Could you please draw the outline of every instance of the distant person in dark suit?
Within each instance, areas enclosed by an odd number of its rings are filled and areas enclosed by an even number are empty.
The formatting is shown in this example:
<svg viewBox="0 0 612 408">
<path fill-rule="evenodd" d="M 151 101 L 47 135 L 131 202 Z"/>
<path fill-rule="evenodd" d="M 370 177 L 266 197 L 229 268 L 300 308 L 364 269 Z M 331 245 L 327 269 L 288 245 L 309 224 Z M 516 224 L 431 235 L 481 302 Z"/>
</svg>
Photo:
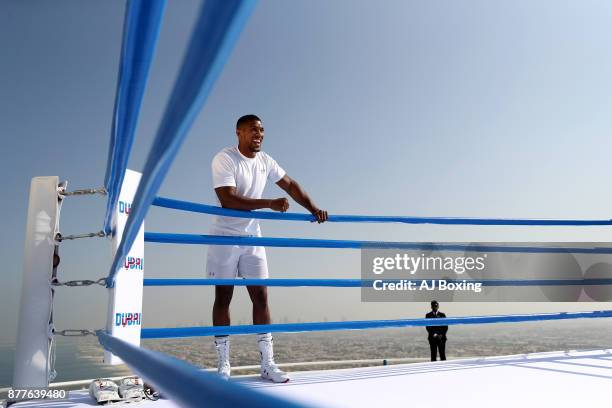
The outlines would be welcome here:
<svg viewBox="0 0 612 408">
<path fill-rule="evenodd" d="M 430 345 L 431 355 L 431 361 L 436 361 L 438 350 L 440 355 L 440 360 L 446 360 L 445 349 L 446 339 L 446 334 L 448 330 L 448 326 L 425 326 L 428 333 L 428 340 Z M 439 305 L 437 301 L 433 300 L 431 303 L 431 307 L 432 311 L 426 314 L 425 318 L 446 318 L 445 314 L 439 311 Z"/>
</svg>

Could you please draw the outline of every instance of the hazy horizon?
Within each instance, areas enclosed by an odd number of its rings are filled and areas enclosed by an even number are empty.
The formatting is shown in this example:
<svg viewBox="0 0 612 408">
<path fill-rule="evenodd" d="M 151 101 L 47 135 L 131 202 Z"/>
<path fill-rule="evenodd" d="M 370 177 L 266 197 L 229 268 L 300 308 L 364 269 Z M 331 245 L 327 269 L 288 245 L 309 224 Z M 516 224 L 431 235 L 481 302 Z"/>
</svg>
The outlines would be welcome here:
<svg viewBox="0 0 612 408">
<path fill-rule="evenodd" d="M 236 143 L 233 126 L 240 115 L 253 112 L 263 118 L 267 135 L 262 148 L 308 191 L 320 207 L 334 214 L 611 219 L 612 192 L 607 177 L 612 171 L 609 155 L 612 145 L 612 55 L 609 51 L 611 3 L 602 1 L 569 2 L 539 1 L 493 2 L 477 0 L 467 2 L 365 1 L 302 1 L 260 0 L 212 93 L 159 192 L 161 196 L 214 204 L 209 162 L 219 149 Z M 10 0 L 0 3 L 0 132 L 3 141 L 1 165 L 5 179 L 5 197 L 0 203 L 4 227 L 0 255 L 5 261 L 0 296 L 0 341 L 11 343 L 15 340 L 29 183 L 34 176 L 56 175 L 69 181 L 69 189 L 99 187 L 103 184 L 121 44 L 124 1 L 81 1 L 25 2 Z M 381 224 L 323 225 L 262 221 L 263 236 L 402 241 L 566 241 L 611 242 L 610 227 L 569 228 L 465 227 Z M 177 73 L 200 1 L 168 2 L 129 167 L 140 172 Z M 361 303 L 359 289 L 316 288 L 271 288 L 269 297 L 275 320 L 301 321 L 383 319 L 421 316 L 429 309 L 426 303 Z M 210 324 L 212 293 L 211 288 L 145 288 L 143 323 L 145 327 Z M 268 248 L 271 277 L 359 278 L 359 251 Z M 55 319 L 57 328 L 99 328 L 104 326 L 107 295 L 102 287 L 58 288 L 55 298 Z M 109 242 L 100 238 L 61 243 L 60 279 L 97 279 L 107 275 L 111 260 Z M 146 244 L 146 277 L 204 277 L 206 247 Z M 441 305 L 448 315 L 607 309 L 610 303 L 510 303 L 488 304 L 454 303 Z M 63 204 L 61 227 L 64 234 L 100 231 L 106 203 L 104 197 L 72 197 Z M 212 217 L 152 208 L 146 219 L 147 231 L 207 233 Z M 234 322 L 250 322 L 250 304 L 245 290 L 237 287 L 232 308 Z M 276 186 L 267 186 L 266 197 L 285 196 Z M 304 211 L 292 201 L 290 211 Z"/>
</svg>

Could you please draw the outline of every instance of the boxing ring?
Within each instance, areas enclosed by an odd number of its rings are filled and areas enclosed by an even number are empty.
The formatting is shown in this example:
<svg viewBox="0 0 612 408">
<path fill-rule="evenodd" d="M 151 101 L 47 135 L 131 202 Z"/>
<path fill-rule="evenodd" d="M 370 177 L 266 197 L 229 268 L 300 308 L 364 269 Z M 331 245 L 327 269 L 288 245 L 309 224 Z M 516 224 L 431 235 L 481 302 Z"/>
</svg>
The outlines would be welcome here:
<svg viewBox="0 0 612 408">
<path fill-rule="evenodd" d="M 442 380 L 453 390 L 466 389 L 477 384 L 484 402 L 493 398 L 512 381 L 523 387 L 523 392 L 534 398 L 544 389 L 557 393 L 558 407 L 576 404 L 576 394 L 571 388 L 588 389 L 594 401 L 602 401 L 611 377 L 612 350 L 564 352 L 412 364 L 372 368 L 296 373 L 290 383 L 282 385 L 264 384 L 250 377 L 227 381 L 182 361 L 140 347 L 140 339 L 152 339 L 225 335 L 244 335 L 263 332 L 294 333 L 313 331 L 355 330 L 436 325 L 429 319 L 409 319 L 168 328 L 141 328 L 142 288 L 152 286 L 172 286 L 255 285 L 285 287 L 331 287 L 362 288 L 372 284 L 364 279 L 184 279 L 174 277 L 144 279 L 144 243 L 204 245 L 245 245 L 293 248 L 444 250 L 454 252 L 476 251 L 489 253 L 612 254 L 612 247 L 442 244 L 292 238 L 216 236 L 145 231 L 143 223 L 150 206 L 212 215 L 311 223 L 315 217 L 309 214 L 240 211 L 160 197 L 157 193 L 195 118 L 205 102 L 255 4 L 252 0 L 206 1 L 202 6 L 183 63 L 156 136 L 140 175 L 127 169 L 140 109 L 166 1 L 132 1 L 126 7 L 122 51 L 106 177 L 103 189 L 95 190 L 107 194 L 107 207 L 101 234 L 113 240 L 114 256 L 107 276 L 94 280 L 62 282 L 57 278 L 53 255 L 66 237 L 59 236 L 59 206 L 70 194 L 56 180 L 45 181 L 56 185 L 56 197 L 51 193 L 35 202 L 34 181 L 30 197 L 30 210 L 43 202 L 55 205 L 43 232 L 32 220 L 32 234 L 45 234 L 46 252 L 27 241 L 19 337 L 14 386 L 48 386 L 53 369 L 51 356 L 53 336 L 70 333 L 53 327 L 52 304 L 54 287 L 64 284 L 70 286 L 101 285 L 110 293 L 108 319 L 113 319 L 124 299 L 121 291 L 138 289 L 131 305 L 134 311 L 121 316 L 126 324 L 95 330 L 83 329 L 81 334 L 95 335 L 106 352 L 105 360 L 112 364 L 125 363 L 136 373 L 159 389 L 166 399 L 142 405 L 195 407 L 200 406 L 353 406 L 426 404 L 438 390 L 431 385 Z M 612 220 L 514 219 L 344 215 L 329 215 L 330 223 L 379 223 L 547 227 L 564 226 L 587 227 L 612 225 Z M 607 318 L 612 317 L 612 310 L 593 311 L 450 317 L 444 320 L 445 326 Z M 591 286 L 612 285 L 612 278 L 585 279 L 527 280 L 523 279 L 479 280 L 484 286 Z M 477 405 L 474 398 L 449 392 L 456 406 Z M 27 301 L 42 293 L 50 301 L 35 311 Z M 71 396 L 72 406 L 89 405 L 78 392 Z M 518 402 L 514 395 L 495 405 L 508 407 Z M 43 354 L 42 364 L 33 364 L 32 353 Z M 33 325 L 48 324 L 41 330 Z M 33 406 L 25 401 L 18 406 Z"/>
</svg>

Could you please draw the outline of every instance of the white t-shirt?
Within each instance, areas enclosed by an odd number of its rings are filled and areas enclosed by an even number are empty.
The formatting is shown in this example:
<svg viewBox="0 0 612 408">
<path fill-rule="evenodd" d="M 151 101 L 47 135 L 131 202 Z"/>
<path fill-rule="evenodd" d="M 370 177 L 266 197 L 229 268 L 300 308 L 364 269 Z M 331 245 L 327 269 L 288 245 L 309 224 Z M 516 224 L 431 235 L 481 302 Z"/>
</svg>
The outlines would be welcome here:
<svg viewBox="0 0 612 408">
<path fill-rule="evenodd" d="M 245 157 L 239 150 L 237 146 L 225 148 L 213 158 L 212 165 L 213 188 L 228 186 L 236 187 L 237 194 L 254 199 L 261 199 L 267 180 L 275 183 L 282 179 L 286 173 L 277 163 L 274 159 L 262 151 L 258 152 L 254 158 Z M 216 235 L 248 235 L 261 236 L 259 220 L 253 219 L 217 216 L 210 233 Z M 218 198 L 216 203 L 220 204 Z"/>
</svg>

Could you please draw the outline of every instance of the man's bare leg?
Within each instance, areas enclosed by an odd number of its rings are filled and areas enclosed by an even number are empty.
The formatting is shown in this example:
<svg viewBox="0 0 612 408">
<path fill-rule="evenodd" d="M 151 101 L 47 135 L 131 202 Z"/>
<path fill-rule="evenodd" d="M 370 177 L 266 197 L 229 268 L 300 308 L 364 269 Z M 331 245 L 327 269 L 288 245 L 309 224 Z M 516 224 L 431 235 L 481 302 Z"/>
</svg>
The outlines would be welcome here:
<svg viewBox="0 0 612 408">
<path fill-rule="evenodd" d="M 212 317 L 214 326 L 226 326 L 230 325 L 230 305 L 233 295 L 234 286 L 215 286 L 215 299 L 213 307 L 213 313 Z"/>
<path fill-rule="evenodd" d="M 253 325 L 266 324 L 270 324 L 271 320 L 270 317 L 270 313 L 268 304 L 267 287 L 263 286 L 246 286 L 253 305 L 252 313 L 253 321 Z"/>
<path fill-rule="evenodd" d="M 215 286 L 215 301 L 213 307 L 213 326 L 226 326 L 230 325 L 230 304 L 232 299 L 234 286 Z M 215 336 L 215 340 L 214 342 L 218 357 L 218 372 L 224 379 L 229 379 L 231 370 L 229 355 L 230 347 L 229 336 Z"/>
<path fill-rule="evenodd" d="M 281 383 L 288 382 L 289 378 L 286 373 L 280 370 L 274 362 L 273 349 L 273 341 L 271 333 L 261 333 L 257 335 L 258 346 L 261 354 L 261 374 L 262 378 Z M 253 304 L 253 325 L 270 324 L 271 320 L 268 304 L 267 287 L 263 286 L 247 286 L 248 292 Z"/>
</svg>

